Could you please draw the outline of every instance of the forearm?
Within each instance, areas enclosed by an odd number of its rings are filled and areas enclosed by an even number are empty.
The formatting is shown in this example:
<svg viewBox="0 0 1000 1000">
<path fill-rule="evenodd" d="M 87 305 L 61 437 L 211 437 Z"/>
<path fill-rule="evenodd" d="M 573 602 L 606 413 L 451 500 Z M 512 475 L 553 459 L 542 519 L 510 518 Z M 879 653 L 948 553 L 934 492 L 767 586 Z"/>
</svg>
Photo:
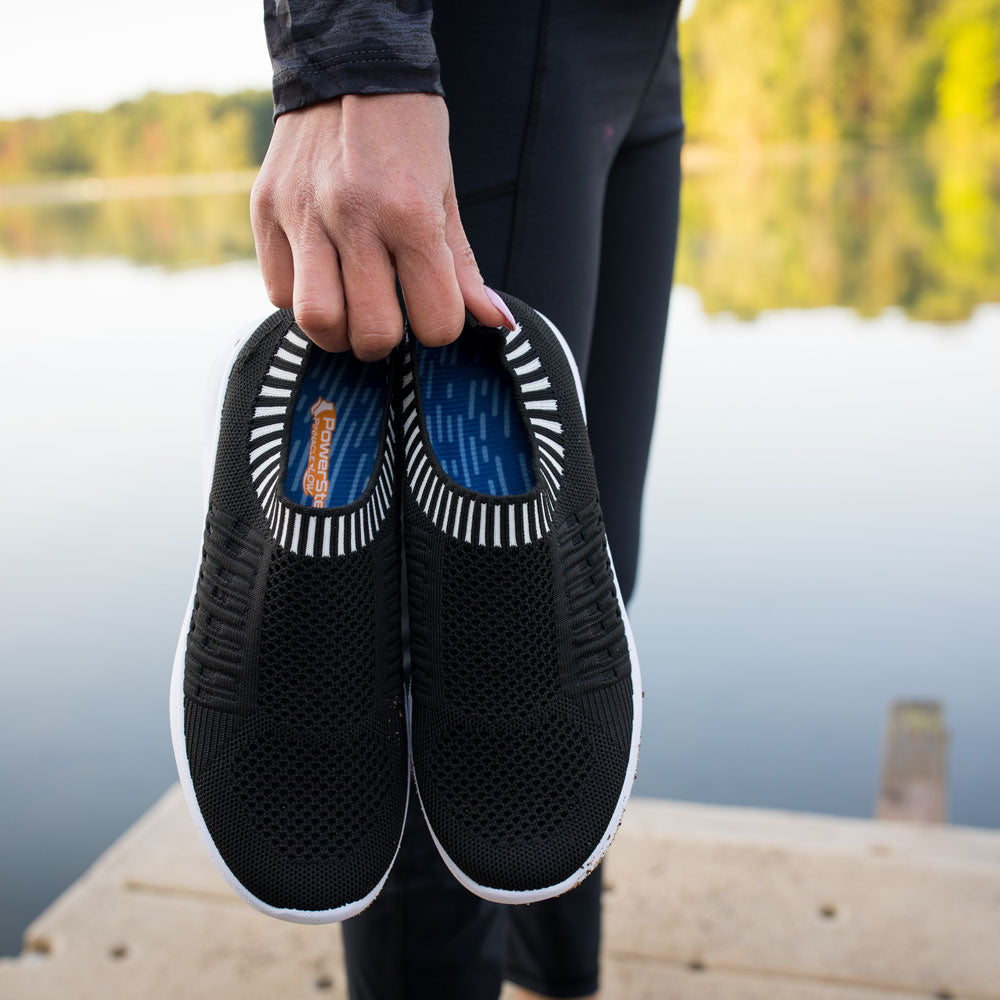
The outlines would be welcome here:
<svg viewBox="0 0 1000 1000">
<path fill-rule="evenodd" d="M 264 0 L 265 31 L 273 69 L 274 116 L 347 94 L 372 94 L 418 92 L 443 95 L 436 52 L 431 32 L 431 0 L 399 0 L 395 3 L 372 0 Z"/>
</svg>

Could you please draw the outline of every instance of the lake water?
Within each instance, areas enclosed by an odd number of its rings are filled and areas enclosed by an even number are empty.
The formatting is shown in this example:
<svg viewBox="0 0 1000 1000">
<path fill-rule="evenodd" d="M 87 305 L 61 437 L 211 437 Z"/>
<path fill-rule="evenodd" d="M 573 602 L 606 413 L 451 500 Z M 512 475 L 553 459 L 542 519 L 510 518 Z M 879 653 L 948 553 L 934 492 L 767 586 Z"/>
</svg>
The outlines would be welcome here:
<svg viewBox="0 0 1000 1000">
<path fill-rule="evenodd" d="M 640 581 L 632 612 L 648 698 L 638 794 L 865 816 L 872 813 L 886 710 L 893 698 L 941 698 L 951 732 L 951 817 L 957 823 L 1000 827 L 1000 325 L 999 192 L 995 181 L 949 179 L 923 165 L 847 164 L 831 180 L 826 166 L 698 176 L 687 183 L 684 232 L 646 500 Z M 200 540 L 200 416 L 206 372 L 219 344 L 243 323 L 269 310 L 253 260 L 244 196 L 16 208 L 0 212 L 0 286 L 5 304 L 0 392 L 6 489 L 0 498 L 4 554 L 0 643 L 0 953 L 17 952 L 21 930 L 175 779 L 166 715 L 170 662 Z M 915 206 L 893 171 L 913 182 Z"/>
</svg>

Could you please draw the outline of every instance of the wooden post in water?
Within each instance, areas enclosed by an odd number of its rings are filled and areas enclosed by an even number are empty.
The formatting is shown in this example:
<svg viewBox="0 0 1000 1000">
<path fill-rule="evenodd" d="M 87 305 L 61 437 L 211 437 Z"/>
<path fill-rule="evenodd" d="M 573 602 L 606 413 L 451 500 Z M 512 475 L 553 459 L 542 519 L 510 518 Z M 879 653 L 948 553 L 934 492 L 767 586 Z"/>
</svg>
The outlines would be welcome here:
<svg viewBox="0 0 1000 1000">
<path fill-rule="evenodd" d="M 890 710 L 883 755 L 881 785 L 876 814 L 877 818 L 939 823 L 947 822 L 947 753 L 948 735 L 945 727 L 941 702 L 931 701 L 900 700 L 893 703 Z"/>
</svg>

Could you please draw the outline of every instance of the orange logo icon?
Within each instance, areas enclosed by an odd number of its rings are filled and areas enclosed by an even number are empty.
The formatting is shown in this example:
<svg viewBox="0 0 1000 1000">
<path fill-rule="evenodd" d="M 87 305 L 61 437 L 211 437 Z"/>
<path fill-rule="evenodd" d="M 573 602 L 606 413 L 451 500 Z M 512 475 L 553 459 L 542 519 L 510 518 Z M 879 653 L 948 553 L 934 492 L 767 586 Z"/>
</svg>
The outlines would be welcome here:
<svg viewBox="0 0 1000 1000">
<path fill-rule="evenodd" d="M 312 507 L 325 509 L 329 493 L 329 465 L 332 436 L 337 424 L 336 408 L 332 402 L 319 397 L 310 409 L 312 420 L 307 467 L 302 482 L 304 494 L 313 498 Z"/>
</svg>

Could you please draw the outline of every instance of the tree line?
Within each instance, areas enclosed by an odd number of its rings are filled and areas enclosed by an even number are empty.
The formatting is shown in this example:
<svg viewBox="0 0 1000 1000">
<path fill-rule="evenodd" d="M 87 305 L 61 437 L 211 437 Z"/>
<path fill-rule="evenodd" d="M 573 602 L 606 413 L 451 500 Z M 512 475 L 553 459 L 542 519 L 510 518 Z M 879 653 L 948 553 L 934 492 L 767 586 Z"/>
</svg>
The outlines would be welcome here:
<svg viewBox="0 0 1000 1000">
<path fill-rule="evenodd" d="M 813 0 L 809 3 L 790 3 L 785 0 L 698 0 L 693 15 L 681 25 L 685 114 L 690 142 L 740 147 L 782 143 L 883 143 L 899 140 L 924 140 L 946 144 L 965 139 L 1000 141 L 1000 0 Z M 267 91 L 246 91 L 232 95 L 151 93 L 100 112 L 68 112 L 49 117 L 0 122 L 0 182 L 66 177 L 188 173 L 251 168 L 261 163 L 271 132 L 272 103 Z"/>
<path fill-rule="evenodd" d="M 809 3 L 788 3 L 783 0 L 698 0 L 694 15 L 682 25 L 681 38 L 688 136 L 695 141 L 742 145 L 794 141 L 816 143 L 857 142 L 878 144 L 900 139 L 942 141 L 1000 136 L 1000 0 L 813 0 Z"/>
<path fill-rule="evenodd" d="M 122 102 L 105 111 L 72 111 L 45 118 L 31 118 L 0 122 L 0 182 L 78 177 L 112 177 L 213 172 L 251 168 L 261 163 L 272 132 L 272 104 L 269 92 L 250 90 L 223 96 L 202 92 L 175 94 L 152 92 L 139 99 Z"/>
</svg>

